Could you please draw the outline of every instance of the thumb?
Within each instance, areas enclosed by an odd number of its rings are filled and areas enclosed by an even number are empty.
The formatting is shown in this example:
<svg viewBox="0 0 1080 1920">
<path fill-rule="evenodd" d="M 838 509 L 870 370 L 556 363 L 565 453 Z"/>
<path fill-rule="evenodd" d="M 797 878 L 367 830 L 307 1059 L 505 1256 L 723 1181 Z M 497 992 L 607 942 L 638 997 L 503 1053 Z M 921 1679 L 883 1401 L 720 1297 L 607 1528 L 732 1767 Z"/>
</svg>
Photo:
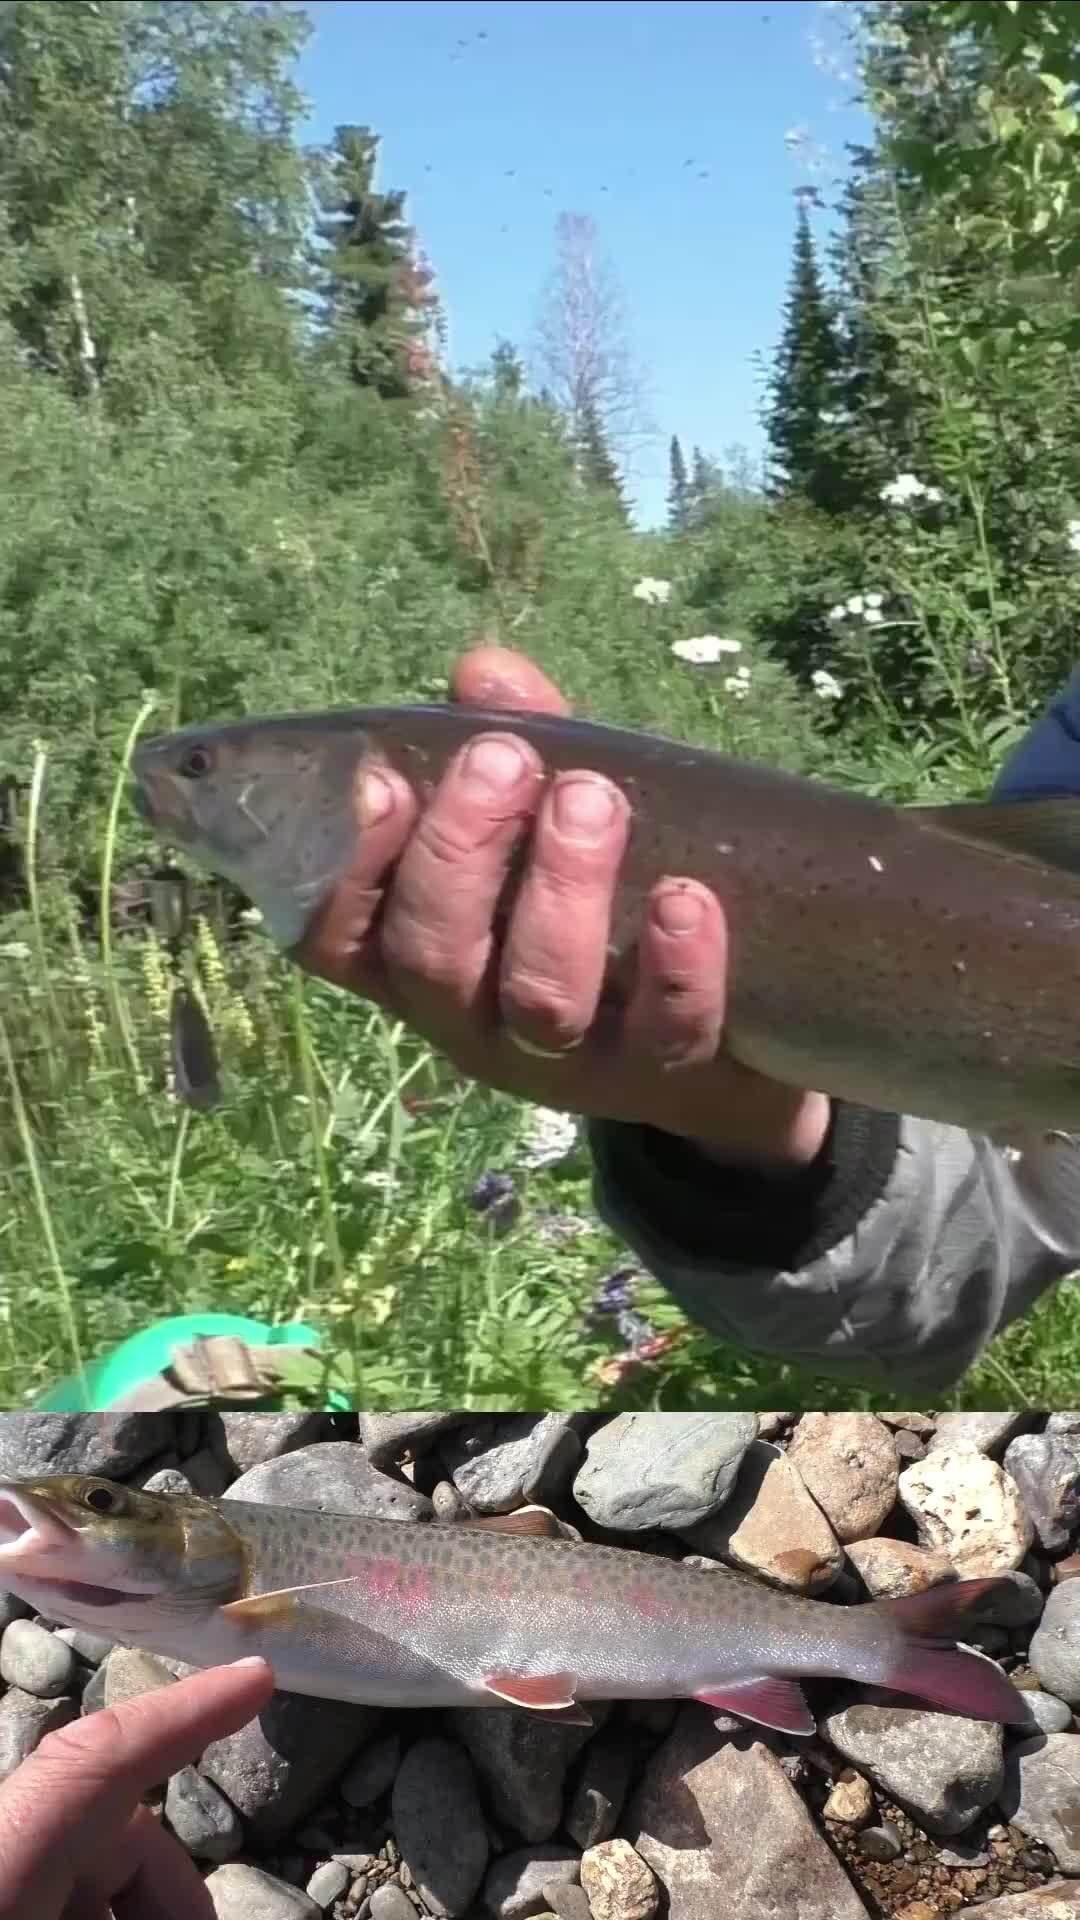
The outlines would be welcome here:
<svg viewBox="0 0 1080 1920">
<path fill-rule="evenodd" d="M 528 656 L 510 648 L 486 644 L 473 647 L 457 661 L 451 677 L 451 698 L 464 705 L 565 715 L 570 711 L 569 703 L 554 683 Z"/>
<path fill-rule="evenodd" d="M 195 1759 L 212 1742 L 240 1728 L 257 1714 L 273 1692 L 273 1675 L 267 1663 L 256 1658 L 203 1672 L 115 1708 L 96 1712 L 50 1735 L 0 1789 L 0 1915 L 50 1915 L 49 1896 L 62 1903 L 71 1880 L 115 1843 L 143 1794 Z"/>
</svg>

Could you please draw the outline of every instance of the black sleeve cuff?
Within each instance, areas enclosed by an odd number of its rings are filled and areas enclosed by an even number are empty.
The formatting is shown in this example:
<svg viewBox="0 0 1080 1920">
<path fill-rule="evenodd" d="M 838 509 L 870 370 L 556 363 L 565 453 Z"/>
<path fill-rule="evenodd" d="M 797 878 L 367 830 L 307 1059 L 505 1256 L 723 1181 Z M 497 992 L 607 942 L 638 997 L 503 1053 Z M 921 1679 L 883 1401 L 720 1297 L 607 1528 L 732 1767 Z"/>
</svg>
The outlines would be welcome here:
<svg viewBox="0 0 1080 1920">
<path fill-rule="evenodd" d="M 686 1140 L 643 1125 L 594 1120 L 588 1132 L 602 1195 L 610 1202 L 615 1226 L 633 1238 L 636 1226 L 653 1246 L 663 1246 L 670 1257 L 789 1272 L 805 1268 L 848 1237 L 888 1185 L 899 1147 L 900 1116 L 834 1101 L 829 1131 L 817 1157 L 806 1169 L 765 1171 L 715 1162 Z"/>
</svg>

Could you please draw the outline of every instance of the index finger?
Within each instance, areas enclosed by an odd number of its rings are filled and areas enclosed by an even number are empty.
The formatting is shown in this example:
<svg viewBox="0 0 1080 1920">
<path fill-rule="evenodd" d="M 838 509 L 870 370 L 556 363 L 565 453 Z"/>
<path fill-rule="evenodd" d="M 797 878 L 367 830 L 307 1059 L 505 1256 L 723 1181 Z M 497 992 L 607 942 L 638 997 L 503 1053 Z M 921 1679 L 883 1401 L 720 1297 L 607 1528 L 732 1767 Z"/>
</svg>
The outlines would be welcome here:
<svg viewBox="0 0 1080 1920">
<path fill-rule="evenodd" d="M 212 1742 L 240 1729 L 260 1711 L 274 1690 L 269 1664 L 257 1659 L 208 1670 L 114 1708 L 96 1712 L 46 1737 L 42 1744 L 0 1787 L 0 1914 L 27 1914 L 29 1896 L 36 1898 L 35 1912 L 49 1913 L 48 1896 L 62 1896 L 65 1876 L 79 1873 L 116 1835 L 117 1824 L 129 1818 L 142 1795 L 194 1760 Z"/>
</svg>

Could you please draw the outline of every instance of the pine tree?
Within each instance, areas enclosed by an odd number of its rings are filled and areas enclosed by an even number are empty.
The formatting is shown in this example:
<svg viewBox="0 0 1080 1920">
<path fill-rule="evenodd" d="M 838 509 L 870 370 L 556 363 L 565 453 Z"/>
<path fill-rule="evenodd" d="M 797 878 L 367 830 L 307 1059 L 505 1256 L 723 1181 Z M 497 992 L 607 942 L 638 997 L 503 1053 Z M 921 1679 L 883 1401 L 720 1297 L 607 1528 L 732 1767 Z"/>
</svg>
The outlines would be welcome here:
<svg viewBox="0 0 1080 1920">
<path fill-rule="evenodd" d="M 511 341 L 500 337 L 491 355 L 491 376 L 496 396 L 501 399 L 520 399 L 525 386 L 525 369 L 519 353 Z"/>
<path fill-rule="evenodd" d="M 831 306 L 819 274 L 804 196 L 798 199 L 793 266 L 783 328 L 772 375 L 766 422 L 772 458 L 769 491 L 776 497 L 799 496 L 830 512 L 839 511 L 846 502 L 826 417 L 836 408 L 841 372 L 841 354 Z"/>
<path fill-rule="evenodd" d="M 578 446 L 579 471 L 586 484 L 613 496 L 619 507 L 625 512 L 625 505 L 619 473 L 608 444 L 597 408 L 589 401 L 584 406 Z"/>
<path fill-rule="evenodd" d="M 680 442 L 677 435 L 673 435 L 670 442 L 669 458 L 668 523 L 670 531 L 677 533 L 685 531 L 689 524 L 689 480 Z"/>
<path fill-rule="evenodd" d="M 415 262 L 414 235 L 404 219 L 405 192 L 378 192 L 373 185 L 380 140 L 364 126 L 338 126 L 318 190 L 321 217 L 316 231 L 328 250 L 323 261 L 321 328 L 357 385 L 374 389 L 385 398 L 406 398 L 418 378 L 432 371 L 432 359 L 422 340 L 432 306 L 429 274 Z"/>
<path fill-rule="evenodd" d="M 686 523 L 688 527 L 700 526 L 708 516 L 710 505 L 722 487 L 722 480 L 715 462 L 708 457 L 698 445 L 692 448 L 691 467 L 686 496 Z"/>
</svg>

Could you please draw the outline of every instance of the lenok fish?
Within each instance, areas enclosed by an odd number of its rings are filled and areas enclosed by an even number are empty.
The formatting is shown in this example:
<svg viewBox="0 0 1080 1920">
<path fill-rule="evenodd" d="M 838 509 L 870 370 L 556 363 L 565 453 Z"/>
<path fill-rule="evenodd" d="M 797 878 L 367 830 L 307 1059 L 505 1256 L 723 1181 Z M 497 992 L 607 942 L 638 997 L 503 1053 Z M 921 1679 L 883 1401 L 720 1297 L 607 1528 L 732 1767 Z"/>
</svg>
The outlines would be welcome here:
<svg viewBox="0 0 1080 1920">
<path fill-rule="evenodd" d="M 137 808 L 159 836 L 246 892 L 281 946 L 294 947 L 354 856 L 361 827 L 358 795 L 364 770 L 385 764 L 403 773 L 423 799 L 455 751 L 479 731 L 514 731 L 534 745 L 549 772 L 590 767 L 616 781 L 630 800 L 633 821 L 611 929 L 613 962 L 636 938 L 644 895 L 665 874 L 693 877 L 717 891 L 729 921 L 729 999 L 724 1043 L 737 1060 L 775 1078 L 865 1105 L 960 1125 L 1010 1143 L 1046 1130 L 1080 1131 L 1080 802 L 1074 797 L 909 809 L 654 736 L 546 715 L 417 706 L 350 710 L 195 727 L 144 741 L 133 756 Z"/>
<path fill-rule="evenodd" d="M 806 1676 L 847 1679 L 912 1695 L 972 1717 L 1028 1725 L 1023 1699 L 992 1660 L 954 1644 L 1000 1582 L 975 1578 L 907 1597 L 847 1607 L 774 1590 L 739 1573 L 694 1568 L 643 1552 L 576 1543 L 521 1530 L 544 1518 L 537 1508 L 487 1522 L 408 1523 L 224 1500 L 152 1495 L 96 1477 L 64 1476 L 0 1483 L 0 1583 L 49 1618 L 202 1667 L 256 1653 L 266 1657 L 281 1688 L 310 1695 L 395 1708 L 513 1705 L 550 1719 L 587 1725 L 589 1700 L 687 1697 L 790 1734 L 810 1735 L 816 1727 L 799 1683 Z"/>
</svg>

